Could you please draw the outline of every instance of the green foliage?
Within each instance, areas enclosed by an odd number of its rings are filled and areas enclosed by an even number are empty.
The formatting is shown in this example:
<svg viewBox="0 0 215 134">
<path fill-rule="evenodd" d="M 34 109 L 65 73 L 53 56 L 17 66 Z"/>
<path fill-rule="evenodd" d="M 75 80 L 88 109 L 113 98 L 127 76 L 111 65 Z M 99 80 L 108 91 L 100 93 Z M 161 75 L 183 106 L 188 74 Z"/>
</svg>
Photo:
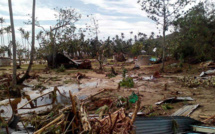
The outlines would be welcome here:
<svg viewBox="0 0 215 134">
<path fill-rule="evenodd" d="M 141 52 L 143 48 L 143 44 L 139 42 L 137 42 L 132 46 L 131 50 L 131 54 L 134 56 L 136 56 L 141 55 Z"/>
<path fill-rule="evenodd" d="M 191 64 L 193 60 L 194 63 L 208 60 L 212 60 L 215 59 L 215 55 L 214 46 L 215 42 L 214 37 L 215 33 L 214 28 L 215 30 L 215 18 L 214 14 L 207 12 L 208 8 L 204 3 L 200 3 L 200 4 L 192 8 L 185 16 L 180 18 L 173 22 L 174 25 L 177 32 L 175 33 L 175 37 L 173 38 L 172 39 L 174 43 L 174 48 L 175 48 L 174 52 L 174 56 L 179 59 L 183 54 L 183 58 L 187 61 L 191 62 Z"/>
<path fill-rule="evenodd" d="M 106 105 L 105 105 L 101 107 L 96 110 L 95 113 L 98 114 L 102 112 L 104 113 L 105 112 L 109 110 L 109 107 Z"/>
<path fill-rule="evenodd" d="M 6 123 L 0 122 L 0 127 L 5 127 L 9 125 Z"/>
<path fill-rule="evenodd" d="M 172 129 L 174 134 L 178 134 L 177 133 L 179 127 L 178 123 L 174 120 L 172 120 Z"/>
<path fill-rule="evenodd" d="M 65 65 L 62 65 L 58 68 L 57 68 L 56 72 L 65 72 L 66 70 L 64 66 Z"/>
<path fill-rule="evenodd" d="M 48 114 L 49 117 L 53 117 L 54 116 L 54 112 L 53 111 Z"/>
<path fill-rule="evenodd" d="M 115 77 L 117 76 L 112 73 L 110 73 L 106 75 L 108 76 L 106 77 L 111 78 Z"/>
<path fill-rule="evenodd" d="M 151 113 L 147 116 L 151 117 L 158 116 L 158 113 L 152 112 L 154 113 Z"/>
<path fill-rule="evenodd" d="M 179 67 L 182 68 L 183 67 L 184 59 L 182 55 L 181 55 L 180 59 L 178 60 L 180 60 Z"/>
<path fill-rule="evenodd" d="M 124 35 L 122 35 L 122 38 L 119 38 L 119 37 L 117 34 L 115 38 L 113 38 L 113 43 L 112 48 L 113 46 L 113 51 L 116 53 L 122 53 L 126 54 L 126 53 L 130 52 L 130 50 L 132 46 L 131 40 L 126 40 L 128 41 L 122 40 L 124 39 Z"/>
<path fill-rule="evenodd" d="M 52 81 L 61 81 L 61 78 L 57 76 L 56 77 L 52 77 L 51 80 Z"/>
<path fill-rule="evenodd" d="M 169 104 L 164 104 L 160 106 L 163 108 L 161 109 L 165 110 L 169 110 L 175 108 Z"/>
<path fill-rule="evenodd" d="M 215 77 L 210 77 L 206 79 L 200 79 L 192 77 L 184 77 L 177 80 L 181 81 L 183 83 L 183 87 L 184 86 L 191 88 L 202 86 L 203 87 L 215 87 Z"/>
<path fill-rule="evenodd" d="M 123 80 L 119 83 L 121 87 L 133 88 L 134 86 L 134 82 L 132 78 L 128 77 L 127 78 L 123 78 Z"/>
<path fill-rule="evenodd" d="M 43 90 L 47 88 L 41 84 L 43 83 L 38 83 L 40 84 L 36 84 L 34 87 L 34 90 L 41 89 Z"/>
<path fill-rule="evenodd" d="M 132 103 L 136 103 L 138 100 L 138 95 L 137 95 L 133 92 L 131 96 L 129 96 L 129 102 Z"/>
<path fill-rule="evenodd" d="M 65 84 L 73 83 L 77 83 L 77 81 L 71 80 L 66 80 L 62 82 Z"/>
<path fill-rule="evenodd" d="M 123 70 L 123 74 L 122 75 L 124 79 L 126 77 L 127 69 L 124 68 Z"/>
<path fill-rule="evenodd" d="M 9 88 L 5 85 L 4 84 L 0 85 L 0 90 L 7 90 Z"/>
</svg>

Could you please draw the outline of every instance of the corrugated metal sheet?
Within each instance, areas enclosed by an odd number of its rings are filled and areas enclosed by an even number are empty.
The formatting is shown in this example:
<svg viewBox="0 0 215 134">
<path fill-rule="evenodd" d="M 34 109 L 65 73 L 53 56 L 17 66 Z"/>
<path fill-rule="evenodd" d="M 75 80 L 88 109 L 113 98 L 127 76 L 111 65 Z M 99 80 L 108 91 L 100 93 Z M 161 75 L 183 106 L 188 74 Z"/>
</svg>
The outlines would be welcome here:
<svg viewBox="0 0 215 134">
<path fill-rule="evenodd" d="M 172 116 L 190 116 L 190 114 L 200 105 L 198 104 L 196 105 L 190 105 L 184 106 L 178 110 L 174 113 L 173 112 Z"/>
<path fill-rule="evenodd" d="M 192 126 L 194 131 L 204 133 L 208 133 L 212 134 L 213 133 L 214 134 L 215 132 L 215 127 L 199 126 L 194 125 Z"/>
<path fill-rule="evenodd" d="M 192 125 L 200 124 L 201 123 L 197 121 L 188 117 L 174 116 L 175 117 L 168 116 L 170 117 L 137 117 L 135 122 L 134 124 L 136 128 L 136 133 L 139 134 L 172 134 L 173 132 L 172 125 L 173 127 L 173 122 L 174 120 L 177 122 L 178 126 L 178 132 L 185 132 L 191 130 L 192 130 L 191 124 Z"/>
</svg>

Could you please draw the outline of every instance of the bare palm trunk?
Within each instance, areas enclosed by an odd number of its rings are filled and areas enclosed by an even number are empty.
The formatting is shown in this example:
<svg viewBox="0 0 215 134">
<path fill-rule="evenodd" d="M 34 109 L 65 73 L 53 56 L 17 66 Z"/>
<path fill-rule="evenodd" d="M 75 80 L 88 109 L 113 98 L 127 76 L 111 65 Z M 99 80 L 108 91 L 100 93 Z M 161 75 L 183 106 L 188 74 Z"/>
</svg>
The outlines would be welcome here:
<svg viewBox="0 0 215 134">
<path fill-rule="evenodd" d="M 54 34 L 52 33 L 52 29 L 50 26 L 50 33 L 51 45 L 53 46 L 52 51 L 52 68 L 56 68 L 57 67 L 56 62 L 56 58 L 57 52 L 56 48 L 57 50 L 56 46 L 55 39 L 57 32 L 57 31 L 56 29 Z"/>
<path fill-rule="evenodd" d="M 22 34 L 21 33 L 22 44 L 24 48 L 25 46 L 23 39 L 24 38 Z"/>
<path fill-rule="evenodd" d="M 34 54 L 35 48 L 34 49 L 35 43 L 35 12 L 36 0 L 33 0 L 32 16 L 32 43 L 31 52 L 29 65 L 25 74 L 19 81 L 18 83 L 20 84 L 23 83 L 25 79 L 29 78 L 31 76 L 29 74 L 32 67 L 34 58 Z"/>
<path fill-rule="evenodd" d="M 165 40 L 166 36 L 165 38 L 165 31 L 163 31 L 163 43 L 162 47 L 163 51 L 162 56 L 162 66 L 161 71 L 164 72 L 164 68 L 165 60 L 165 42 L 166 44 Z"/>
<path fill-rule="evenodd" d="M 2 35 L 2 42 L 3 46 L 5 45 L 4 42 L 5 44 L 4 39 L 4 31 L 3 26 L 3 22 L 1 23 Z"/>
<path fill-rule="evenodd" d="M 165 53 L 166 39 L 166 34 L 165 36 L 166 28 L 166 8 L 165 1 L 163 1 L 164 3 L 164 16 L 163 20 L 164 18 L 163 23 L 163 41 L 162 45 L 163 43 L 162 47 L 163 51 L 162 58 L 162 64 L 161 71 L 164 72 L 165 58 Z"/>
<path fill-rule="evenodd" d="M 12 86 L 15 87 L 17 83 L 16 74 L 16 67 L 17 69 L 16 62 L 16 43 L 15 34 L 14 25 L 13 16 L 13 12 L 12 7 L 11 0 L 8 0 L 9 9 L 10 15 L 10 20 L 12 33 L 12 37 L 13 51 L 13 75 Z"/>
</svg>

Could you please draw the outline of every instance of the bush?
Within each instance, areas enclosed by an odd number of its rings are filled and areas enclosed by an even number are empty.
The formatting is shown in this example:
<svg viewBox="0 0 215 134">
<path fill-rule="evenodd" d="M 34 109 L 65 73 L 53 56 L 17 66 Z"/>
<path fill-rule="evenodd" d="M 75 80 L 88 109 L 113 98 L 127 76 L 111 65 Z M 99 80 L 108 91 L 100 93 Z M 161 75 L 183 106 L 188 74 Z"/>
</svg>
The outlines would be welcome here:
<svg viewBox="0 0 215 134">
<path fill-rule="evenodd" d="M 168 104 L 165 104 L 161 105 L 162 109 L 165 110 L 169 110 L 174 108 L 174 107 Z"/>
<path fill-rule="evenodd" d="M 65 69 L 64 65 L 62 65 L 55 71 L 58 72 L 65 72 L 66 69 Z"/>
<path fill-rule="evenodd" d="M 121 87 L 125 87 L 130 88 L 134 87 L 134 82 L 132 78 L 128 77 L 127 78 L 123 78 L 123 80 L 119 83 Z"/>
<path fill-rule="evenodd" d="M 123 71 L 123 75 L 122 73 L 123 77 L 124 79 L 126 76 L 127 71 L 128 72 L 124 67 Z"/>
<path fill-rule="evenodd" d="M 116 77 L 116 75 L 112 73 L 106 75 L 108 76 L 106 77 L 111 78 Z"/>
</svg>

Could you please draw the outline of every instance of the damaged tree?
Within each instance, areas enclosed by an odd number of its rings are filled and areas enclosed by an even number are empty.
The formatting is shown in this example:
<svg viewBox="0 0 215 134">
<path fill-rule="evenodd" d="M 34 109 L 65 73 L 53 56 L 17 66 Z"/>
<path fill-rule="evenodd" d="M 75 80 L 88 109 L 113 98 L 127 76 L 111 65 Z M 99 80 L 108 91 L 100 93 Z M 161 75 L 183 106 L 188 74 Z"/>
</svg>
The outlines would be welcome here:
<svg viewBox="0 0 215 134">
<path fill-rule="evenodd" d="M 44 50 L 45 48 L 47 53 L 48 51 L 48 55 L 43 57 L 47 57 L 47 59 L 52 59 L 52 68 L 57 68 L 56 59 L 58 52 L 63 52 L 65 48 L 61 48 L 58 46 L 62 44 L 60 43 L 66 43 L 68 40 L 76 38 L 75 37 L 74 31 L 75 33 L 75 28 L 74 24 L 81 18 L 81 15 L 75 12 L 75 10 L 70 8 L 66 9 L 56 9 L 58 8 L 54 9 L 59 13 L 54 15 L 56 16 L 57 22 L 54 27 L 50 27 L 50 30 L 48 31 L 39 24 L 39 22 L 36 23 L 36 27 L 37 26 L 43 29 L 44 32 L 48 35 L 47 38 L 48 39 L 42 38 L 43 40 Z"/>
<path fill-rule="evenodd" d="M 168 0 L 138 0 L 138 4 L 139 2 L 143 10 L 147 13 L 149 18 L 156 22 L 157 25 L 161 25 L 162 27 L 163 37 L 162 50 L 163 48 L 162 57 L 162 64 L 161 71 L 165 72 L 164 71 L 164 66 L 166 45 L 166 33 L 168 30 L 169 26 L 170 26 L 172 21 L 180 17 L 183 14 L 180 14 L 183 9 L 190 3 L 193 1 L 191 0 L 179 0 L 171 2 Z"/>
<path fill-rule="evenodd" d="M 102 46 L 100 46 L 97 53 L 97 60 L 99 63 L 99 70 L 103 70 L 103 63 L 105 58 L 104 55 L 104 47 Z"/>
<path fill-rule="evenodd" d="M 32 44 L 30 57 L 30 61 L 27 69 L 23 77 L 20 79 L 18 81 L 19 84 L 23 83 L 26 78 L 27 80 L 30 76 L 29 74 L 31 70 L 33 64 L 34 58 L 35 44 L 35 12 L 36 0 L 33 0 L 32 15 Z"/>
</svg>

